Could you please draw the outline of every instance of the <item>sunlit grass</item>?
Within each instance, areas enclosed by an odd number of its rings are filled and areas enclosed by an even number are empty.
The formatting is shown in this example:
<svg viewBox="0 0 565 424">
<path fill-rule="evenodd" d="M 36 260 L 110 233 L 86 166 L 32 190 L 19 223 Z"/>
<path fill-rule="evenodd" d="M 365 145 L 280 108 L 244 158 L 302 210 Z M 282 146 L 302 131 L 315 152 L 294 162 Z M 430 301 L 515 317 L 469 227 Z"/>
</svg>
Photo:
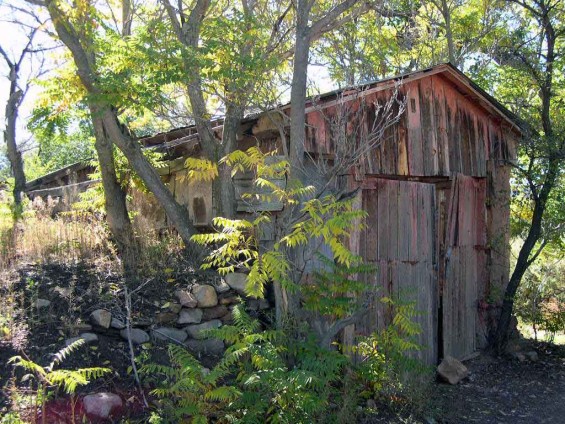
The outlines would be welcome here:
<svg viewBox="0 0 565 424">
<path fill-rule="evenodd" d="M 554 334 L 553 340 L 551 340 L 552 334 L 543 330 L 539 329 L 537 331 L 537 340 L 540 341 L 552 342 L 553 344 L 560 345 L 565 345 L 565 331 Z M 519 321 L 518 329 L 524 338 L 534 340 L 535 338 L 535 334 L 533 326 Z"/>
</svg>

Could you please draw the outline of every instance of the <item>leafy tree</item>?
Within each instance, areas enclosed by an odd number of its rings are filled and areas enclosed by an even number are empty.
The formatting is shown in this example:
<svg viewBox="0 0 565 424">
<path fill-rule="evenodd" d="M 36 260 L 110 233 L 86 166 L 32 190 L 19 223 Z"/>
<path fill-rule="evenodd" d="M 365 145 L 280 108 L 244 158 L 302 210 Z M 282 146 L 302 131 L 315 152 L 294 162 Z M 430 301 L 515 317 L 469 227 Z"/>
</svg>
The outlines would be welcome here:
<svg viewBox="0 0 565 424">
<path fill-rule="evenodd" d="M 162 75 L 156 62 L 148 61 L 142 54 L 144 46 L 131 23 L 131 13 L 122 13 L 124 22 L 117 22 L 111 6 L 98 4 L 93 1 L 81 1 L 78 5 L 56 0 L 41 1 L 29 0 L 45 7 L 51 17 L 56 33 L 69 50 L 75 66 L 78 79 L 78 87 L 84 91 L 92 121 L 106 200 L 106 205 L 109 227 L 123 257 L 134 261 L 136 248 L 125 202 L 125 195 L 116 177 L 112 145 L 116 145 L 123 153 L 134 170 L 161 204 L 183 240 L 188 243 L 194 229 L 189 220 L 187 210 L 178 203 L 143 153 L 139 144 L 131 132 L 119 118 L 124 109 L 139 111 L 147 107 L 152 99 L 161 99 L 158 95 Z M 122 8 L 131 12 L 131 3 L 127 1 L 121 4 Z"/>
<path fill-rule="evenodd" d="M 288 43 L 290 29 L 287 21 L 290 7 L 283 2 L 250 1 L 232 2 L 201 0 L 194 2 L 178 2 L 175 6 L 168 0 L 161 0 L 176 38 L 173 51 L 169 46 L 168 51 L 175 54 L 177 63 L 181 65 L 182 72 L 176 71 L 183 78 L 178 82 L 183 85 L 190 102 L 193 120 L 197 129 L 200 143 L 208 159 L 217 162 L 236 149 L 240 123 L 249 107 L 258 99 L 256 94 L 273 76 L 275 70 L 282 65 L 279 56 Z M 235 192 L 226 162 L 219 162 L 218 170 L 220 178 L 214 180 L 214 196 L 219 217 L 231 218 L 235 217 Z M 214 120 L 214 110 L 222 109 L 221 119 Z M 220 133 L 213 127 L 220 124 L 222 128 Z"/>
<path fill-rule="evenodd" d="M 372 7 L 367 13 L 344 25 L 340 30 L 325 35 L 318 43 L 315 49 L 316 56 L 328 65 L 331 78 L 339 84 L 352 85 L 420 69 L 448 61 L 460 68 L 468 68 L 474 75 L 488 64 L 492 50 L 504 25 L 504 16 L 500 1 L 482 1 L 470 0 L 466 1 L 434 0 L 406 1 L 399 0 Z"/>
<path fill-rule="evenodd" d="M 526 273 L 516 295 L 515 312 L 526 324 L 532 325 L 535 340 L 538 340 L 539 329 L 545 331 L 548 340 L 552 340 L 556 333 L 562 331 L 565 327 L 565 282 L 563 278 L 565 265 L 561 256 L 562 246 L 554 247 L 548 246 Z"/>
<path fill-rule="evenodd" d="M 77 107 L 73 108 L 73 113 L 59 111 L 54 119 L 53 113 L 49 109 L 42 107 L 36 107 L 28 124 L 28 129 L 30 129 L 38 146 L 37 155 L 42 165 L 50 172 L 78 162 L 90 160 L 95 157 L 92 123 L 87 115 L 88 111 L 83 108 Z"/>
<path fill-rule="evenodd" d="M 500 317 L 493 345 L 500 351 L 505 347 L 516 294 L 526 272 L 550 241 L 562 236 L 562 214 L 560 205 L 562 192 L 562 170 L 565 157 L 565 131 L 562 107 L 564 91 L 563 80 L 565 49 L 565 29 L 564 25 L 565 9 L 561 1 L 547 0 L 534 1 L 524 0 L 512 0 L 507 11 L 512 14 L 514 24 L 499 45 L 496 56 L 507 78 L 504 83 L 506 94 L 518 108 L 521 115 L 529 124 L 530 130 L 519 146 L 518 162 L 514 165 L 518 192 L 527 199 L 532 211 L 522 228 L 523 243 L 521 247 L 505 293 Z"/>
</svg>

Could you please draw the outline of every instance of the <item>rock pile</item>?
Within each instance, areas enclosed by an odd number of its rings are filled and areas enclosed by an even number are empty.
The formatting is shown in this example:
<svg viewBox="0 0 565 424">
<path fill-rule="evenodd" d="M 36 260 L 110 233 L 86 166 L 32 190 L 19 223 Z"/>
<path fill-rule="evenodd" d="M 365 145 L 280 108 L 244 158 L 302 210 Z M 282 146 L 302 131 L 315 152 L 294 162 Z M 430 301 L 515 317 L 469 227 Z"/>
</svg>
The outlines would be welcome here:
<svg viewBox="0 0 565 424">
<path fill-rule="evenodd" d="M 163 343 L 176 343 L 184 345 L 195 354 L 199 356 L 216 356 L 221 354 L 225 348 L 223 341 L 211 338 L 207 331 L 232 322 L 232 308 L 243 299 L 248 310 L 255 311 L 269 309 L 271 305 L 266 299 L 253 299 L 245 298 L 245 290 L 246 274 L 234 273 L 222 278 L 218 278 L 206 284 L 200 283 L 194 283 L 179 289 L 174 292 L 175 299 L 165 303 L 152 319 L 134 322 L 129 332 L 126 326 L 125 320 L 113 315 L 110 311 L 103 309 L 94 310 L 89 318 L 92 329 L 65 342 L 69 344 L 79 338 L 83 338 L 89 343 L 97 342 L 98 338 L 95 334 L 120 336 L 124 341 L 128 340 L 128 334 L 133 344 L 137 345 L 153 341 Z"/>
</svg>

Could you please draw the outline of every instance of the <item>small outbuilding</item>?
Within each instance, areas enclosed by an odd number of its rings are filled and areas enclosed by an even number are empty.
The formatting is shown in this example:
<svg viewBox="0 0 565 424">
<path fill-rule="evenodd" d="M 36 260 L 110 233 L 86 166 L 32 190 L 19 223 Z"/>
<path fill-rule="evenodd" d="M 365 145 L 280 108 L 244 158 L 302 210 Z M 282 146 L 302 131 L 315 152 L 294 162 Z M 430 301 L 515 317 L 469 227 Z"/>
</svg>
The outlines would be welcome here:
<svg viewBox="0 0 565 424">
<path fill-rule="evenodd" d="M 484 347 L 498 313 L 509 273 L 509 235 L 510 171 L 521 130 L 516 117 L 462 73 L 448 63 L 427 69 L 349 89 L 340 90 L 311 99 L 306 110 L 306 155 L 330 161 L 335 160 L 341 134 L 355 135 L 355 130 L 371 128 L 381 105 L 394 94 L 404 99 L 404 110 L 395 124 L 387 128 L 382 138 L 358 163 L 340 176 L 339 184 L 349 190 L 358 189 L 355 200 L 357 206 L 368 212 L 367 225 L 353 232 L 349 246 L 379 270 L 373 275 L 365 276 L 367 284 L 376 286 L 380 295 L 402 295 L 416 302 L 422 331 L 419 342 L 424 347 L 418 355 L 427 363 L 434 364 L 441 358 L 448 355 L 461 359 Z M 188 182 L 185 158 L 201 154 L 195 127 L 185 127 L 140 140 L 145 146 L 166 153 L 167 165 L 159 171 L 179 202 L 186 205 L 194 225 L 207 227 L 214 215 L 211 184 L 204 182 Z M 241 121 L 240 149 L 259 144 L 266 151 L 277 149 L 281 153 L 285 150 L 281 134 L 288 130 L 289 105 L 254 115 Z M 353 334 L 367 334 L 388 324 L 392 318 L 392 312 L 386 305 L 375 302 L 363 320 L 344 332 L 345 342 L 351 342 Z M 149 196 L 137 195 L 132 201 L 147 224 L 157 229 L 167 226 L 165 214 Z M 28 183 L 30 197 L 64 193 L 63 184 L 55 187 L 48 177 Z M 243 175 L 234 178 L 240 213 L 245 214 L 251 209 L 241 195 L 250 189 L 250 178 Z M 280 210 L 280 204 L 252 205 L 254 209 Z M 83 181 L 66 177 L 77 189 Z M 352 115 L 343 115 L 343 105 L 349 105 Z M 73 172 L 62 170 L 54 174 L 59 177 Z M 220 134 L 222 123 L 219 119 L 216 128 Z"/>
</svg>

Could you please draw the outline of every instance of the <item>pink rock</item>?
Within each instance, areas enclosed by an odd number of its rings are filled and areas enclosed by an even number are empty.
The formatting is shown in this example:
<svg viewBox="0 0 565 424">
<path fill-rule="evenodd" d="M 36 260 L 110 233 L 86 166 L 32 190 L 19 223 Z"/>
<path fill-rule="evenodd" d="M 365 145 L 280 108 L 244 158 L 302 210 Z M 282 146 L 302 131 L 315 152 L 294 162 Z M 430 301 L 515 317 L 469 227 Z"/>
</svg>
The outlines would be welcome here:
<svg viewBox="0 0 565 424">
<path fill-rule="evenodd" d="M 116 394 L 105 392 L 89 395 L 88 395 L 83 398 L 83 404 L 85 412 L 90 419 L 101 419 L 105 420 L 109 418 L 113 415 L 119 413 L 123 405 L 122 399 Z"/>
</svg>

